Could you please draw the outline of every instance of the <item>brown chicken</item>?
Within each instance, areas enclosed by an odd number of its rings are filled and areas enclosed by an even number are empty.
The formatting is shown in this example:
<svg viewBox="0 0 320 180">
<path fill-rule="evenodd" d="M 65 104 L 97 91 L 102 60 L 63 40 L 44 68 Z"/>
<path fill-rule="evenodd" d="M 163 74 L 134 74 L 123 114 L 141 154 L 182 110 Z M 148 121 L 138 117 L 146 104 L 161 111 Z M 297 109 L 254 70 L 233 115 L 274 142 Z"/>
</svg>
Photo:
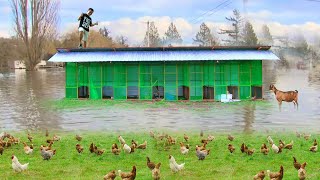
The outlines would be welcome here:
<svg viewBox="0 0 320 180">
<path fill-rule="evenodd" d="M 151 162 L 149 157 L 147 157 L 147 165 L 150 170 L 153 170 L 155 167 L 155 163 Z"/>
<path fill-rule="evenodd" d="M 144 141 L 144 143 L 137 146 L 136 148 L 139 149 L 146 149 L 147 143 L 147 141 Z"/>
<path fill-rule="evenodd" d="M 229 149 L 230 153 L 233 153 L 235 150 L 235 148 L 232 144 L 228 144 L 228 151 Z"/>
<path fill-rule="evenodd" d="M 133 139 L 131 142 L 132 142 L 132 145 L 135 145 L 136 148 L 138 146 L 137 141 L 136 143 Z"/>
<path fill-rule="evenodd" d="M 106 150 L 100 149 L 96 149 L 96 154 L 98 155 L 102 155 L 105 151 Z"/>
<path fill-rule="evenodd" d="M 104 180 L 114 180 L 116 177 L 117 176 L 115 170 L 114 170 L 110 172 L 104 176 Z"/>
<path fill-rule="evenodd" d="M 246 153 L 248 151 L 248 147 L 243 143 L 242 142 L 241 148 L 240 148 L 242 153 Z"/>
<path fill-rule="evenodd" d="M 285 145 L 284 148 L 285 149 L 290 149 L 290 151 L 293 147 L 293 141 L 289 142 L 291 143 Z"/>
<path fill-rule="evenodd" d="M 265 172 L 264 171 L 260 171 L 259 173 L 254 176 L 254 180 L 263 180 L 265 177 Z"/>
<path fill-rule="evenodd" d="M 186 134 L 184 134 L 184 138 L 186 142 L 188 142 L 189 138 Z"/>
<path fill-rule="evenodd" d="M 158 163 L 152 171 L 152 174 L 153 180 L 160 180 L 160 169 L 161 163 Z"/>
<path fill-rule="evenodd" d="M 2 155 L 4 151 L 4 146 L 3 148 L 2 144 L 0 144 L 0 154 Z"/>
<path fill-rule="evenodd" d="M 46 142 L 49 143 L 53 143 L 55 142 L 51 139 L 47 139 Z"/>
<path fill-rule="evenodd" d="M 295 169 L 299 170 L 301 166 L 301 164 L 297 161 L 295 157 L 293 157 L 293 164 L 295 168 Z"/>
<path fill-rule="evenodd" d="M 150 131 L 149 133 L 150 137 L 155 138 L 155 135 L 153 131 Z"/>
<path fill-rule="evenodd" d="M 208 143 L 210 141 L 206 139 L 203 139 L 199 142 L 204 143 Z"/>
<path fill-rule="evenodd" d="M 118 147 L 116 143 L 115 142 L 112 146 L 112 148 L 111 152 L 115 155 L 119 155 L 121 153 L 121 149 L 119 148 Z"/>
<path fill-rule="evenodd" d="M 84 149 L 80 144 L 76 144 L 76 150 L 79 152 L 77 153 L 82 153 Z"/>
<path fill-rule="evenodd" d="M 280 147 L 283 148 L 285 147 L 285 144 L 280 138 L 279 143 L 279 149 Z"/>
<path fill-rule="evenodd" d="M 233 141 L 234 140 L 234 136 L 233 136 L 229 134 L 228 136 L 228 140 Z"/>
<path fill-rule="evenodd" d="M 81 136 L 77 134 L 75 137 L 77 141 L 81 141 L 82 139 L 82 137 Z"/>
<path fill-rule="evenodd" d="M 89 148 L 89 149 L 91 153 L 95 153 L 97 150 L 97 146 L 95 146 L 92 142 Z"/>
<path fill-rule="evenodd" d="M 316 152 L 318 149 L 317 143 L 316 139 L 314 139 L 313 146 L 312 146 L 308 149 L 313 152 Z"/>
<path fill-rule="evenodd" d="M 311 136 L 311 134 L 305 134 L 303 135 L 305 140 L 308 140 Z"/>
<path fill-rule="evenodd" d="M 41 149 L 42 147 L 45 151 L 53 149 L 52 148 L 53 142 L 51 142 L 51 144 L 50 142 L 48 146 L 41 145 Z"/>
<path fill-rule="evenodd" d="M 246 153 L 249 155 L 251 155 L 256 151 L 253 149 L 248 149 Z"/>
<path fill-rule="evenodd" d="M 205 144 L 204 142 L 202 146 L 198 146 L 197 144 L 197 146 L 199 149 L 201 151 L 206 149 L 207 142 L 205 142 Z"/>
<path fill-rule="evenodd" d="M 270 172 L 270 170 L 267 170 L 268 176 L 269 176 L 271 180 L 282 180 L 284 171 L 282 164 L 280 167 L 280 171 L 278 172 Z"/>
<path fill-rule="evenodd" d="M 131 172 L 121 172 L 121 170 L 118 170 L 119 175 L 122 179 L 129 180 L 134 180 L 136 176 L 136 166 L 133 166 L 133 168 Z"/>
<path fill-rule="evenodd" d="M 307 164 L 305 161 L 301 166 L 299 170 L 298 171 L 298 176 L 300 180 L 305 180 L 306 178 L 306 172 L 305 167 Z"/>
<path fill-rule="evenodd" d="M 27 137 L 30 142 L 32 143 L 33 137 L 28 133 Z"/>
<path fill-rule="evenodd" d="M 263 144 L 262 145 L 260 149 L 260 152 L 264 154 L 265 155 L 267 155 L 269 152 L 269 150 L 265 143 Z"/>
</svg>

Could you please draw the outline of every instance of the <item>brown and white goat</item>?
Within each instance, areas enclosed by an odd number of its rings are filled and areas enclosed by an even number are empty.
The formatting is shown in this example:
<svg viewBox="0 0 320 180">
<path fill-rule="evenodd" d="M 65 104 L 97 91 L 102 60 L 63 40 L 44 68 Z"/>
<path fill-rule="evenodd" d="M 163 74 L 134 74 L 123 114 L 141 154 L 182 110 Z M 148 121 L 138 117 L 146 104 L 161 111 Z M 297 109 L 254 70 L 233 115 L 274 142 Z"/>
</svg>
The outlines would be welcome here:
<svg viewBox="0 0 320 180">
<path fill-rule="evenodd" d="M 284 92 L 277 89 L 274 85 L 270 85 L 270 86 L 269 90 L 274 92 L 274 93 L 279 105 L 279 109 L 281 109 L 281 107 L 282 101 L 291 102 L 295 103 L 294 104 L 294 107 L 296 104 L 298 109 L 298 92 L 297 90 L 293 91 L 288 91 Z"/>
</svg>

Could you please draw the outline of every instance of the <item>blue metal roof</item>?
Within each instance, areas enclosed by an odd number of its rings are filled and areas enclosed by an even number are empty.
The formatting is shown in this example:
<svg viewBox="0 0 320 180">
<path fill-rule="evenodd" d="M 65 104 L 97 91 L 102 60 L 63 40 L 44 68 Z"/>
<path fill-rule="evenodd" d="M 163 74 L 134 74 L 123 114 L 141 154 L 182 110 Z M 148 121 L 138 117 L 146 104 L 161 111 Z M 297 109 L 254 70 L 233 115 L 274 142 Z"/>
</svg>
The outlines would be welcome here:
<svg viewBox="0 0 320 180">
<path fill-rule="evenodd" d="M 221 49 L 215 50 L 210 49 L 184 50 L 185 49 L 177 50 L 165 50 L 161 51 L 157 50 L 144 50 L 132 51 L 134 50 L 127 51 L 121 50 L 123 51 L 107 51 L 77 50 L 71 51 L 67 49 L 61 49 L 48 61 L 53 62 L 98 62 L 115 61 L 113 62 L 121 61 L 128 62 L 149 61 L 153 62 L 166 61 L 199 61 L 222 60 L 279 60 L 279 58 L 270 51 L 265 49 L 266 50 L 238 49 Z"/>
</svg>

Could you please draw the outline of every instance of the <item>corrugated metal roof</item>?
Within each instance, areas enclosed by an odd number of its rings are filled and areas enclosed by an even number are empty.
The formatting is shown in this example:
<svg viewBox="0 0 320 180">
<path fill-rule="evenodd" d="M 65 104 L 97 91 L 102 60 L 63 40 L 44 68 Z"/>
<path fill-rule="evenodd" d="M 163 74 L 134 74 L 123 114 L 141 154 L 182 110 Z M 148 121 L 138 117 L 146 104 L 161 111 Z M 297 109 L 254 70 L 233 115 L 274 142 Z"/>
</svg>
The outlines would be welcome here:
<svg viewBox="0 0 320 180">
<path fill-rule="evenodd" d="M 198 61 L 221 60 L 278 60 L 280 59 L 269 50 L 229 50 L 194 50 L 164 51 L 100 51 L 64 51 L 66 52 L 61 51 L 55 54 L 49 61 L 54 62 L 90 62 L 121 61 L 133 62 L 140 61 Z"/>
</svg>

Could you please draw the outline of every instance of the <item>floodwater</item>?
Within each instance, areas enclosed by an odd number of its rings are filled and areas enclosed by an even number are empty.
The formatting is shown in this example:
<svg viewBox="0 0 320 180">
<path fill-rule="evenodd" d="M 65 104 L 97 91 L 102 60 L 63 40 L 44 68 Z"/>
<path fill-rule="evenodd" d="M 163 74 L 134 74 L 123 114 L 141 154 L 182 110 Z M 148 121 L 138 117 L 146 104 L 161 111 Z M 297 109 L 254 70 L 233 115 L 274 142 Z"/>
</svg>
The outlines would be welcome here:
<svg viewBox="0 0 320 180">
<path fill-rule="evenodd" d="M 132 131 L 137 130 L 162 129 L 175 130 L 196 130 L 200 129 L 214 131 L 239 131 L 250 132 L 254 131 L 291 130 L 302 130 L 318 131 L 320 119 L 320 71 L 298 70 L 279 71 L 264 69 L 264 93 L 265 100 L 234 103 L 206 103 L 202 102 L 188 103 L 166 103 L 154 106 L 151 102 L 131 102 L 129 106 L 107 105 L 109 106 L 96 106 L 92 105 L 63 108 L 51 108 L 46 104 L 65 103 L 64 96 L 64 82 L 65 76 L 64 69 L 59 69 L 42 69 L 36 72 L 27 72 L 23 70 L 13 70 L 5 72 L 0 72 L 0 131 L 35 129 L 41 129 L 45 128 L 65 131 L 96 130 L 128 130 Z M 273 83 L 279 90 L 293 90 L 297 89 L 299 92 L 299 109 L 294 109 L 293 103 L 283 103 L 281 112 L 279 111 L 277 102 L 273 94 L 267 90 L 270 83 Z M 79 100 L 79 104 L 87 100 Z M 119 102 L 119 104 L 124 104 L 127 102 Z M 152 104 L 149 107 L 146 103 Z M 137 108 L 133 103 L 137 103 Z"/>
</svg>

